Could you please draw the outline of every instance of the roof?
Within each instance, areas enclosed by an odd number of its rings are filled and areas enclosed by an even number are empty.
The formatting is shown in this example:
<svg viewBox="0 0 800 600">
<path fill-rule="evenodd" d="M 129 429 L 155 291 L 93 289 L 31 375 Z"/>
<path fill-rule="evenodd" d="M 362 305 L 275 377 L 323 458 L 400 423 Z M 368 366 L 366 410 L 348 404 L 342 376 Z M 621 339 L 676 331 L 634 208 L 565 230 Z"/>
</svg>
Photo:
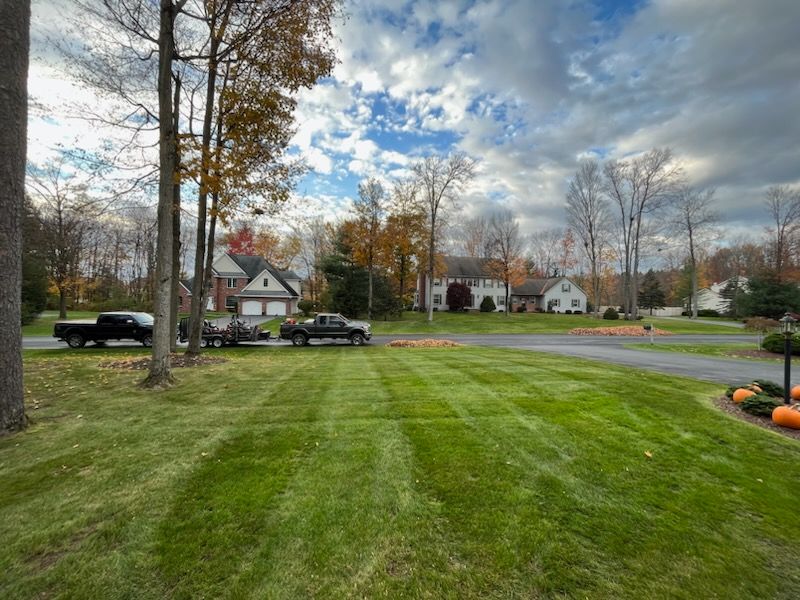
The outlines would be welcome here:
<svg viewBox="0 0 800 600">
<path fill-rule="evenodd" d="M 470 257 L 442 256 L 445 267 L 443 273 L 448 277 L 473 277 L 477 276 L 484 277 L 488 276 L 486 271 L 487 259 Z"/>
<path fill-rule="evenodd" d="M 541 295 L 563 278 L 561 277 L 555 277 L 557 278 L 535 279 L 526 279 L 521 285 L 513 286 L 512 294 L 519 295 L 528 295 L 532 296 Z"/>
<path fill-rule="evenodd" d="M 286 281 L 284 277 L 284 273 L 291 275 L 293 279 L 300 279 L 292 271 L 279 271 L 261 256 L 255 256 L 227 254 L 251 279 L 255 278 L 265 270 L 269 272 L 291 295 L 299 297 L 299 293 L 290 286 Z"/>
</svg>

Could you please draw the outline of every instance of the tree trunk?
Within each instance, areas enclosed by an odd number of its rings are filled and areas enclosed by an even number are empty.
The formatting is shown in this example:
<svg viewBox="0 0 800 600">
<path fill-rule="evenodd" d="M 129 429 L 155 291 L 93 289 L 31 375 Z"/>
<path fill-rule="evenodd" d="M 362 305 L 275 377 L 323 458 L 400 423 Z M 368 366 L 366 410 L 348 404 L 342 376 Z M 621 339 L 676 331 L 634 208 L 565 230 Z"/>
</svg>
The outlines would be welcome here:
<svg viewBox="0 0 800 600">
<path fill-rule="evenodd" d="M 174 182 L 172 212 L 172 233 L 173 237 L 172 244 L 172 273 L 170 326 L 173 333 L 170 348 L 171 352 L 175 352 L 177 348 L 177 330 L 179 307 L 180 263 L 181 242 L 180 238 L 181 234 L 181 199 L 180 190 L 181 184 L 178 177 Z M 176 135 L 179 127 L 181 80 L 176 77 L 173 104 L 173 128 Z M 180 169 L 180 157 L 176 142 L 175 170 L 177 174 Z"/>
<path fill-rule="evenodd" d="M 21 220 L 24 202 L 27 125 L 27 79 L 29 50 L 30 0 L 0 0 L 0 129 L 4 133 L 0 138 L 0 250 L 0 316 L 0 368 L 3 374 L 3 383 L 0 387 L 0 435 L 20 430 L 28 424 L 24 409 L 23 374 L 21 339 L 21 295 L 22 251 Z"/>
<path fill-rule="evenodd" d="M 154 299 L 154 324 L 152 357 L 148 376 L 141 385 L 148 388 L 167 387 L 174 382 L 171 372 L 170 349 L 173 333 L 170 329 L 173 243 L 173 200 L 175 185 L 176 145 L 176 133 L 174 129 L 172 99 L 172 69 L 174 45 L 174 13 L 172 0 L 160 0 L 159 62 L 158 88 L 159 104 L 159 155 L 160 161 L 159 176 L 158 231 L 157 240 Z"/>
<path fill-rule="evenodd" d="M 66 296 L 66 289 L 63 287 L 59 287 L 59 319 L 67 319 L 67 310 L 66 305 L 67 307 Z"/>
<path fill-rule="evenodd" d="M 429 241 L 428 256 L 429 263 L 428 268 L 427 296 L 426 300 L 428 304 L 428 321 L 433 322 L 433 289 L 435 242 L 435 230 L 436 225 L 435 220 L 435 215 L 431 214 L 431 229 Z"/>
</svg>

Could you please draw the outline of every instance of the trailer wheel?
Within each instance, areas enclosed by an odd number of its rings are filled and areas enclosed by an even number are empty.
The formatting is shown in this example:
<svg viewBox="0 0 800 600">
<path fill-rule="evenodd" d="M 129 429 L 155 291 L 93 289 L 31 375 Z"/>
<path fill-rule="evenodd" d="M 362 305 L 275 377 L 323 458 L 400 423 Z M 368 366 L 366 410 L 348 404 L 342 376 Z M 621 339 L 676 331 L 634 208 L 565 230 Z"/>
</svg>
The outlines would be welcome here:
<svg viewBox="0 0 800 600">
<path fill-rule="evenodd" d="M 223 339 L 220 337 L 214 337 L 211 341 L 212 346 L 215 348 L 221 348 L 223 345 Z"/>
<path fill-rule="evenodd" d="M 66 337 L 66 341 L 69 347 L 76 349 L 81 348 L 85 345 L 86 341 L 84 335 L 78 332 L 72 332 Z"/>
<path fill-rule="evenodd" d="M 199 344 L 201 348 L 206 348 L 208 345 L 208 340 L 205 338 L 201 338 L 200 343 L 201 344 Z"/>
<path fill-rule="evenodd" d="M 305 346 L 307 342 L 306 336 L 302 333 L 295 333 L 291 339 L 293 345 L 300 347 Z"/>
<path fill-rule="evenodd" d="M 361 333 L 355 332 L 357 333 L 353 333 L 350 337 L 350 341 L 352 345 L 357 346 L 363 345 L 365 343 L 365 339 L 363 335 Z"/>
</svg>

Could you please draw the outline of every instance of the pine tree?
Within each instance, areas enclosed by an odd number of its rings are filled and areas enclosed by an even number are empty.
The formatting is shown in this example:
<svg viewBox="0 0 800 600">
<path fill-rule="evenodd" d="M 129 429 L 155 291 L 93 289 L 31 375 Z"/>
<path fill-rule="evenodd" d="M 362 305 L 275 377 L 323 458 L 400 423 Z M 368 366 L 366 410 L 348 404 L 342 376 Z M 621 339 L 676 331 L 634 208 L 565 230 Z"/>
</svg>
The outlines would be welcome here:
<svg viewBox="0 0 800 600">
<path fill-rule="evenodd" d="M 658 279 L 651 268 L 645 275 L 642 281 L 638 296 L 638 303 L 641 308 L 649 309 L 651 316 L 653 309 L 663 308 L 666 301 L 665 294 Z"/>
</svg>

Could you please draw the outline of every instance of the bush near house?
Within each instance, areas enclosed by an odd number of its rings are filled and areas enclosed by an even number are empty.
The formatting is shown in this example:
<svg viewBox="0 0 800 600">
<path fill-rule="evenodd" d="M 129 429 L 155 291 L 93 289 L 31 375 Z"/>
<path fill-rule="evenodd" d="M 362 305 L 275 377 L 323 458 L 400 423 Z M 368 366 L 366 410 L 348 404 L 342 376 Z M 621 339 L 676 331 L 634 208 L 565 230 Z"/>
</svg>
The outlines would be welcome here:
<svg viewBox="0 0 800 600">
<path fill-rule="evenodd" d="M 603 319 L 608 320 L 619 320 L 619 314 L 617 310 L 613 307 L 608 307 L 603 314 Z"/>
<path fill-rule="evenodd" d="M 446 301 L 450 311 L 460 311 L 469 306 L 471 298 L 471 289 L 464 284 L 455 282 L 448 285 L 446 296 Z"/>
<path fill-rule="evenodd" d="M 496 306 L 491 296 L 484 296 L 480 306 L 480 312 L 492 312 L 496 310 Z"/>
</svg>

